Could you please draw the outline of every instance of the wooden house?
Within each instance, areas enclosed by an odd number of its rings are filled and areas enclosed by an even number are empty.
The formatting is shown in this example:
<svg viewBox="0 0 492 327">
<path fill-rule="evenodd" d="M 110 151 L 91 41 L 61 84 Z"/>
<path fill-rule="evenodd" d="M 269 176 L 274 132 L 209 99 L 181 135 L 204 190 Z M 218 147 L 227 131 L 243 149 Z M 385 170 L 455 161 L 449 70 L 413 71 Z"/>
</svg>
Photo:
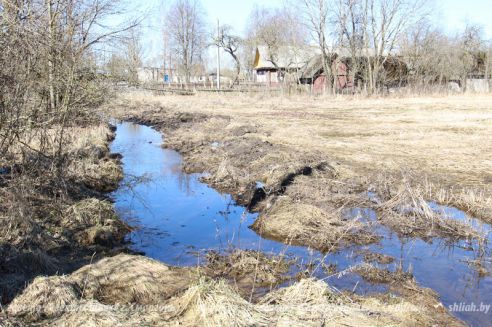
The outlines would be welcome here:
<svg viewBox="0 0 492 327">
<path fill-rule="evenodd" d="M 262 83 L 272 86 L 277 85 L 285 81 L 290 81 L 297 82 L 303 67 L 305 67 L 309 60 L 319 52 L 316 47 L 305 47 L 283 46 L 273 49 L 272 49 L 267 46 L 259 46 L 256 50 L 255 57 L 253 65 L 255 82 Z"/>
<path fill-rule="evenodd" d="M 361 86 L 365 81 L 365 71 L 369 64 L 373 65 L 374 56 L 361 56 L 356 58 L 357 62 L 354 66 L 353 59 L 347 49 L 337 49 L 332 51 L 330 60 L 331 72 L 334 74 L 333 79 L 335 83 L 335 90 L 338 92 L 355 92 L 357 87 Z M 299 80 L 301 84 L 307 84 L 312 85 L 312 91 L 315 93 L 324 93 L 326 85 L 326 76 L 321 55 L 317 55 L 310 60 L 303 68 Z M 384 86 L 388 87 L 397 86 L 401 86 L 405 84 L 408 73 L 407 65 L 399 57 L 391 56 L 386 56 L 382 66 L 381 78 L 384 79 Z M 358 69 L 354 73 L 353 69 Z"/>
</svg>

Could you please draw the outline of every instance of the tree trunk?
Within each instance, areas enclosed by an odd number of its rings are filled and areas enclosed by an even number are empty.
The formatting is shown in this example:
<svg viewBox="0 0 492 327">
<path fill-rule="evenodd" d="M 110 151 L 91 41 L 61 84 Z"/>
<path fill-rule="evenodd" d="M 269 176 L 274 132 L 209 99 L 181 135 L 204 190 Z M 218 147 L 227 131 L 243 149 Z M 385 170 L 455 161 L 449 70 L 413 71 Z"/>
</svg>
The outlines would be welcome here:
<svg viewBox="0 0 492 327">
<path fill-rule="evenodd" d="M 237 82 L 238 84 L 240 72 L 241 67 L 239 58 L 232 52 L 229 52 L 229 53 L 233 58 L 235 61 L 236 70 L 236 74 L 234 79 L 230 87 L 232 89 Z"/>
<path fill-rule="evenodd" d="M 49 108 L 53 111 L 56 107 L 56 100 L 54 83 L 55 65 L 54 61 L 55 59 L 54 49 L 55 27 L 55 19 L 53 11 L 52 4 L 51 0 L 47 0 L 46 2 L 48 14 L 49 34 L 49 40 L 48 63 L 48 77 L 49 99 Z"/>
</svg>

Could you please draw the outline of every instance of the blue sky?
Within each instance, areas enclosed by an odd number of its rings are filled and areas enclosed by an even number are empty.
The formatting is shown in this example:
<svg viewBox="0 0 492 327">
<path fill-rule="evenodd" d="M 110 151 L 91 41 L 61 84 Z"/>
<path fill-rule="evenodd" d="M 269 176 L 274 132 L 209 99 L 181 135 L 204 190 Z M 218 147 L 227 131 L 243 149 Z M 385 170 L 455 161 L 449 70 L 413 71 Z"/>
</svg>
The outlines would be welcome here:
<svg viewBox="0 0 492 327">
<path fill-rule="evenodd" d="M 427 0 L 433 9 L 432 18 L 436 24 L 440 24 L 444 31 L 452 35 L 462 30 L 467 22 L 482 25 L 485 37 L 492 40 L 492 0 Z M 247 20 L 252 9 L 256 4 L 270 7 L 281 6 L 286 0 L 201 0 L 202 5 L 208 17 L 208 21 L 211 26 L 219 19 L 221 23 L 231 25 L 237 33 L 242 34 L 245 30 L 247 24 Z M 165 9 L 172 1 L 170 0 L 141 0 L 141 2 L 132 2 L 132 6 L 138 6 L 141 10 L 145 10 L 150 13 L 149 18 L 143 32 L 144 36 L 144 46 L 147 59 L 151 58 L 161 51 L 161 29 L 163 25 L 163 21 Z"/>
<path fill-rule="evenodd" d="M 434 18 L 437 23 L 442 23 L 446 31 L 453 33 L 462 28 L 467 20 L 473 23 L 484 25 L 484 30 L 489 38 L 492 38 L 492 0 L 428 0 L 429 4 L 434 3 Z M 283 0 L 202 0 L 202 4 L 210 19 L 214 20 L 218 18 L 225 23 L 234 26 L 238 32 L 242 32 L 245 27 L 249 13 L 255 4 L 266 6 L 282 6 Z"/>
<path fill-rule="evenodd" d="M 470 23 L 482 25 L 484 29 L 484 33 L 487 38 L 492 39 L 492 0 L 437 0 L 437 9 L 435 15 L 436 23 L 441 22 L 446 30 L 450 33 L 454 33 L 462 29 L 468 20 Z"/>
</svg>

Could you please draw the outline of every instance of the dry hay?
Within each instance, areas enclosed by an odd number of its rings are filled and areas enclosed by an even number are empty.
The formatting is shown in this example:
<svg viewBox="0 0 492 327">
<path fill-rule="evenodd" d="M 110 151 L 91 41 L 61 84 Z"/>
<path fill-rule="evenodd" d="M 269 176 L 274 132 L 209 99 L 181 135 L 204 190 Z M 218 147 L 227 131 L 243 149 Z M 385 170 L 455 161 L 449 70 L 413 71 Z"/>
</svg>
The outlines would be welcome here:
<svg viewBox="0 0 492 327">
<path fill-rule="evenodd" d="M 450 189 L 446 189 L 427 182 L 425 188 L 427 192 L 427 197 L 436 201 L 437 203 L 454 207 L 462 210 L 474 217 L 478 218 L 489 224 L 492 224 L 492 194 L 490 190 L 485 187 L 462 187 L 456 190 L 452 187 Z"/>
<path fill-rule="evenodd" d="M 93 198 L 89 198 L 76 203 L 66 209 L 61 221 L 62 227 L 67 228 L 75 234 L 75 238 L 80 244 L 87 245 L 97 244 L 104 245 L 109 245 L 121 242 L 129 231 L 129 227 L 119 219 L 115 212 L 112 204 L 107 201 L 103 201 Z"/>
<path fill-rule="evenodd" d="M 361 298 L 343 294 L 336 290 L 329 287 L 326 283 L 313 279 L 304 279 L 289 287 L 283 288 L 266 295 L 258 305 L 264 310 L 271 313 L 272 324 L 278 326 L 292 326 L 296 325 L 311 326 L 403 326 L 412 325 L 417 318 L 425 325 L 432 320 L 433 312 L 428 308 L 415 305 L 401 298 L 394 299 L 390 302 L 368 296 Z M 454 320 L 444 314 L 444 318 L 451 324 Z"/>
<path fill-rule="evenodd" d="M 3 312 L 0 312 L 0 326 L 3 327 L 22 327 L 26 326 L 21 320 L 12 318 L 10 317 L 6 317 Z"/>
<path fill-rule="evenodd" d="M 201 279 L 197 284 L 192 286 L 181 296 L 170 302 L 177 310 L 173 318 L 178 320 L 182 324 L 186 326 L 268 326 L 270 321 L 269 317 L 266 313 L 259 310 L 252 304 L 241 297 L 232 287 L 227 284 L 223 280 L 219 281 Z"/>
<path fill-rule="evenodd" d="M 107 201 L 102 201 L 94 198 L 90 198 L 78 202 L 67 208 L 64 214 L 64 219 L 62 222 L 62 226 L 68 228 L 78 228 L 79 226 L 86 227 L 88 226 L 105 225 L 118 219 L 111 203 Z"/>
<path fill-rule="evenodd" d="M 390 264 L 394 262 L 395 258 L 391 256 L 379 253 L 373 252 L 372 251 L 363 249 L 363 250 L 357 252 L 358 255 L 362 255 L 363 258 L 366 263 L 370 263 L 385 264 Z"/>
<path fill-rule="evenodd" d="M 103 327 L 126 326 L 156 326 L 163 325 L 158 323 L 159 319 L 155 319 L 160 316 L 154 312 L 150 312 L 138 309 L 132 310 L 128 310 L 127 308 L 110 305 L 106 305 L 93 300 L 81 300 L 72 309 L 56 319 L 43 321 L 40 326 L 73 327 Z"/>
<path fill-rule="evenodd" d="M 81 288 L 83 297 L 89 299 L 95 299 L 102 303 L 108 304 L 121 303 L 132 303 L 145 304 L 160 303 L 164 301 L 187 286 L 194 275 L 188 269 L 171 268 L 156 261 L 145 257 L 121 254 L 114 257 L 104 259 L 95 264 L 85 266 L 75 272 L 71 275 L 71 279 Z"/>
<path fill-rule="evenodd" d="M 12 301 L 7 310 L 8 314 L 14 317 L 22 318 L 29 322 L 44 319 L 53 319 L 78 308 L 81 301 L 89 300 L 101 304 L 120 304 L 159 305 L 165 303 L 170 297 L 187 288 L 194 277 L 192 269 L 171 268 L 156 261 L 144 257 L 121 254 L 114 257 L 104 259 L 94 264 L 87 265 L 67 276 L 40 277 L 35 279 L 23 292 Z"/>
<path fill-rule="evenodd" d="M 5 244 L 16 245 L 22 245 L 27 242 L 31 243 L 33 240 L 33 235 L 38 234 L 39 232 L 39 227 L 37 223 L 32 218 L 26 217 L 21 217 L 19 214 L 15 215 L 13 214 L 6 216 L 0 216 L 0 242 Z"/>
<path fill-rule="evenodd" d="M 122 324 L 130 320 L 130 316 L 123 312 L 119 312 L 115 310 L 110 306 L 102 304 L 96 301 L 80 301 L 77 305 L 76 309 L 67 312 L 57 319 L 50 320 L 42 324 L 44 326 L 53 326 L 66 327 L 70 326 L 79 327 L 103 327 L 122 326 Z"/>
<path fill-rule="evenodd" d="M 224 280 L 215 280 L 205 277 L 200 278 L 190 269 L 175 269 L 146 258 L 127 255 L 119 255 L 87 266 L 69 276 L 44 278 L 37 278 L 6 310 L 10 317 L 36 323 L 43 326 L 160 326 L 288 326 L 297 325 L 310 326 L 411 325 L 415 319 L 424 325 L 435 321 L 436 313 L 426 307 L 417 306 L 400 298 L 389 300 L 373 297 L 353 297 L 342 294 L 331 288 L 324 282 L 311 279 L 302 280 L 294 285 L 271 292 L 254 304 L 242 298 L 235 288 Z M 439 323 L 458 324 L 444 311 L 438 311 Z"/>
<path fill-rule="evenodd" d="M 325 252 L 334 251 L 343 246 L 353 244 L 369 244 L 378 241 L 377 237 L 371 233 L 367 225 L 354 219 L 348 223 L 342 220 L 342 216 L 340 211 L 334 209 L 330 212 L 325 211 L 319 207 L 309 204 L 295 202 L 287 196 L 280 196 L 272 205 L 269 209 L 261 213 L 260 217 L 253 224 L 253 229 L 265 237 L 283 241 L 285 243 L 293 245 L 307 245 Z"/>
<path fill-rule="evenodd" d="M 109 128 L 107 124 L 101 124 L 90 128 L 70 128 L 67 133 L 69 140 L 66 148 L 67 156 L 71 159 L 68 168 L 69 176 L 90 188 L 102 192 L 107 192 L 115 190 L 118 186 L 119 181 L 123 179 L 123 173 L 118 159 L 110 155 L 109 143 L 115 134 Z"/>
<path fill-rule="evenodd" d="M 0 251 L 2 255 L 0 259 L 0 294 L 2 302 L 7 302 L 29 282 L 36 276 L 71 271 L 82 264 L 96 250 L 98 254 L 105 251 L 111 246 L 120 244 L 129 229 L 118 220 L 110 203 L 89 197 L 101 198 L 102 194 L 88 185 L 103 191 L 116 188 L 121 177 L 121 170 L 117 162 L 109 153 L 108 144 L 113 134 L 106 124 L 93 124 L 82 127 L 70 126 L 63 130 L 64 141 L 60 150 L 59 140 L 60 126 L 52 126 L 50 130 L 43 131 L 38 129 L 30 130 L 19 136 L 19 144 L 15 144 L 10 148 L 13 152 L 8 168 L 8 173 L 0 174 Z M 54 164 L 51 159 L 57 152 L 64 161 Z M 89 178 L 96 180 L 96 184 L 84 183 Z"/>
<path fill-rule="evenodd" d="M 288 278 L 286 274 L 289 269 L 290 262 L 281 256 L 270 256 L 258 251 L 237 249 L 225 254 L 221 254 L 214 251 L 209 251 L 206 256 L 207 263 L 203 268 L 206 275 L 216 278 L 224 278 L 232 281 L 238 287 L 239 291 L 247 296 L 257 287 L 272 287 L 282 282 Z"/>
<path fill-rule="evenodd" d="M 364 263 L 357 266 L 353 271 L 359 275 L 365 280 L 371 283 L 380 284 L 386 284 L 390 285 L 402 283 L 409 280 L 413 282 L 413 277 L 411 273 L 403 271 L 398 267 L 395 271 L 391 271 L 388 269 L 383 269 L 375 266 L 369 263 Z"/>
<path fill-rule="evenodd" d="M 60 316 L 65 310 L 67 306 L 75 304 L 78 300 L 80 296 L 80 290 L 77 285 L 71 282 L 68 277 L 60 276 L 54 276 L 52 277 L 39 277 L 34 280 L 22 294 L 14 299 L 8 307 L 7 313 L 12 316 L 19 318 L 23 318 L 25 321 L 32 322 L 42 319 L 48 319 Z"/>
<path fill-rule="evenodd" d="M 461 239 L 470 240 L 474 239 L 483 242 L 486 236 L 481 231 L 477 230 L 465 221 L 459 221 L 446 215 L 446 213 L 432 208 L 429 203 L 431 196 L 436 192 L 432 190 L 435 187 L 426 183 L 421 183 L 416 177 L 409 173 L 405 173 L 402 177 L 400 182 L 393 181 L 392 178 L 380 178 L 376 186 L 381 199 L 375 207 L 379 214 L 378 218 L 382 223 L 403 236 L 418 237 L 424 239 L 428 239 L 437 236 L 452 240 Z"/>
<path fill-rule="evenodd" d="M 323 281 L 308 278 L 301 280 L 292 286 L 291 287 L 287 287 L 271 292 L 263 297 L 259 302 L 259 304 L 268 304 L 270 305 L 274 304 L 285 305 L 323 305 L 336 303 L 338 304 L 343 303 L 341 293 L 331 288 Z"/>
<path fill-rule="evenodd" d="M 101 251 L 110 246 L 116 246 L 122 243 L 129 228 L 116 215 L 111 203 L 93 198 L 89 198 L 70 205 L 62 204 L 55 206 L 46 206 L 45 210 L 49 213 L 42 218 L 15 216 L 0 219 L 0 225 L 2 232 L 0 236 L 0 266 L 1 264 L 0 292 L 3 301 L 10 301 L 13 295 L 24 287 L 26 282 L 39 275 L 49 275 L 75 269 L 83 257 L 89 259 L 90 253 L 85 251 L 85 246 Z M 73 260 L 73 253 L 79 257 Z M 74 251 L 69 255 L 66 250 Z"/>
<path fill-rule="evenodd" d="M 83 171 L 81 179 L 88 187 L 97 190 L 101 192 L 109 192 L 114 190 L 118 188 L 118 184 L 123 178 L 123 172 L 121 167 L 118 163 L 113 160 L 102 160 L 95 164 L 91 164 L 86 166 L 80 169 Z"/>
</svg>

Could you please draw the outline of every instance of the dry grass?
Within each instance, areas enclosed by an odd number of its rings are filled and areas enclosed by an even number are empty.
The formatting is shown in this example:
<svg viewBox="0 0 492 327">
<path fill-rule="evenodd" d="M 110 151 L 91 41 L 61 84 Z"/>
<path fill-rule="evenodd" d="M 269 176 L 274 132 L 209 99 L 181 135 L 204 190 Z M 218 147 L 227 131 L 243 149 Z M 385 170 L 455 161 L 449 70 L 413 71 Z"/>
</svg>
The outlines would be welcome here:
<svg viewBox="0 0 492 327">
<path fill-rule="evenodd" d="M 429 199 L 437 199 L 436 202 L 444 205 L 456 205 L 456 202 L 441 196 L 436 198 L 434 194 L 432 185 L 429 185 L 427 181 L 424 185 L 419 178 L 414 176 L 403 175 L 399 182 L 394 182 L 388 177 L 380 179 L 380 184 L 375 188 L 386 191 L 380 192 L 381 196 L 375 208 L 379 214 L 378 218 L 384 224 L 403 236 L 417 236 L 424 239 L 429 239 L 436 236 L 448 239 L 454 239 L 477 240 L 480 242 L 484 242 L 488 235 L 483 234 L 464 219 L 461 222 L 454 217 L 449 216 L 446 212 L 431 207 Z M 482 202 L 481 205 L 486 205 L 486 202 Z M 442 195 L 444 190 L 440 190 Z M 474 204 L 469 203 L 470 206 Z"/>
<path fill-rule="evenodd" d="M 66 306 L 72 305 L 77 302 L 80 295 L 80 290 L 78 286 L 68 280 L 68 278 L 60 276 L 55 276 L 51 277 L 37 277 L 29 286 L 28 300 L 27 295 L 18 297 L 14 299 L 8 308 L 8 314 L 12 316 L 20 317 L 27 321 L 36 321 L 44 318 L 48 318 L 60 316 L 64 311 Z"/>
<path fill-rule="evenodd" d="M 79 286 L 82 291 L 81 296 L 86 299 L 96 300 L 102 303 L 109 304 L 113 304 L 117 303 L 124 304 L 135 303 L 144 305 L 163 302 L 180 291 L 185 287 L 193 280 L 194 274 L 191 270 L 169 267 L 148 258 L 121 254 L 115 257 L 104 259 L 95 264 L 85 266 L 71 274 L 71 279 Z"/>
<path fill-rule="evenodd" d="M 351 244 L 365 245 L 376 242 L 379 240 L 375 235 L 371 234 L 370 228 L 364 223 L 356 219 L 349 221 L 343 221 L 341 210 L 325 211 L 321 208 L 310 204 L 300 203 L 295 203 L 287 196 L 282 196 L 275 201 L 270 208 L 263 212 L 259 219 L 257 219 L 251 227 L 261 235 L 268 238 L 278 240 L 290 245 L 306 245 L 324 252 L 330 252 Z"/>
<path fill-rule="evenodd" d="M 61 277 L 37 278 L 7 309 L 8 317 L 43 326 L 140 326 L 144 325 L 161 326 L 291 326 L 295 325 L 310 326 L 409 326 L 416 322 L 420 325 L 444 324 L 450 326 L 462 325 L 443 310 L 432 306 L 437 302 L 433 296 L 421 297 L 418 304 L 398 297 L 387 299 L 368 296 L 364 298 L 342 294 L 320 281 L 305 279 L 291 286 L 269 293 L 254 304 L 240 296 L 233 286 L 224 281 L 200 277 L 191 268 L 178 270 L 146 258 L 127 255 L 119 255 L 85 267 L 69 276 Z"/>
<path fill-rule="evenodd" d="M 284 275 L 288 272 L 290 264 L 286 259 L 280 256 L 269 256 L 259 251 L 247 250 L 233 250 L 229 253 L 221 254 L 214 251 L 209 251 L 206 256 L 207 264 L 203 267 L 206 271 L 207 275 L 216 277 L 229 278 L 234 281 L 235 284 L 239 284 L 250 287 L 254 285 L 257 286 L 272 286 L 280 283 L 288 276 Z"/>
<path fill-rule="evenodd" d="M 63 133 L 64 138 L 63 151 L 70 153 L 77 153 L 82 154 L 82 152 L 89 150 L 104 152 L 107 145 L 107 139 L 110 132 L 106 124 L 100 123 L 101 124 L 82 127 L 66 127 Z M 8 155 L 19 159 L 22 155 L 26 148 L 35 151 L 42 151 L 46 156 L 54 155 L 59 146 L 60 129 L 52 128 L 40 131 L 32 130 L 25 131 L 19 138 L 10 148 L 10 152 Z"/>
<path fill-rule="evenodd" d="M 123 223 L 115 213 L 113 206 L 110 202 L 92 198 L 88 198 L 78 202 L 66 209 L 61 219 L 61 224 L 62 228 L 70 230 L 74 235 L 75 239 L 81 244 L 88 245 L 98 244 L 105 245 L 117 244 L 123 240 L 125 236 L 131 229 Z"/>
<path fill-rule="evenodd" d="M 42 132 L 28 131 L 19 143 L 10 148 L 8 172 L 0 175 L 0 250 L 0 264 L 2 268 L 0 279 L 0 302 L 6 303 L 31 280 L 39 274 L 52 274 L 59 272 L 72 271 L 89 259 L 95 250 L 98 254 L 107 250 L 109 246 L 120 245 L 129 229 L 116 217 L 112 204 L 102 200 L 100 191 L 114 190 L 122 176 L 122 172 L 118 162 L 110 157 L 108 145 L 113 134 L 106 124 L 96 124 L 83 127 L 70 127 L 65 131 L 66 138 L 61 156 L 64 160 L 63 167 L 58 170 L 57 162 L 50 159 L 57 150 L 56 130 L 52 129 Z"/>
<path fill-rule="evenodd" d="M 451 183 L 468 184 L 488 184 L 492 178 L 492 140 L 492 96 L 459 96 L 424 98 L 384 99 L 321 98 L 275 98 L 240 96 L 201 96 L 184 98 L 177 96 L 166 96 L 158 97 L 147 94 L 132 93 L 124 96 L 123 101 L 130 103 L 137 109 L 149 104 L 161 105 L 170 110 L 198 113 L 214 116 L 224 115 L 232 118 L 231 125 L 224 125 L 225 129 L 235 126 L 256 126 L 261 138 L 276 144 L 292 146 L 298 149 L 307 149 L 320 151 L 326 154 L 333 160 L 350 163 L 350 167 L 354 172 L 363 171 L 400 170 L 405 167 L 432 175 L 437 173 Z"/>
</svg>

